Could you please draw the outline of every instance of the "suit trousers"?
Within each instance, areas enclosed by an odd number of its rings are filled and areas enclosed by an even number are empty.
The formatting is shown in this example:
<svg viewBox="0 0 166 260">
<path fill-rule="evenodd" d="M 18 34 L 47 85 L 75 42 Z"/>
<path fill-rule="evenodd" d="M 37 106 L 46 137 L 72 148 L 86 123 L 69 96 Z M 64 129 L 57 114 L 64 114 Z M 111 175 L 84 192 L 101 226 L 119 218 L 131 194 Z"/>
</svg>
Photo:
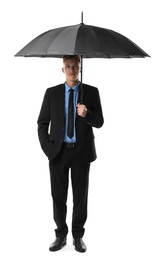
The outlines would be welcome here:
<svg viewBox="0 0 166 260">
<path fill-rule="evenodd" d="M 87 217 L 87 205 L 88 195 L 89 175 L 90 163 L 79 163 L 76 156 L 76 151 L 77 147 L 73 149 L 70 149 L 64 146 L 55 159 L 49 161 L 50 174 L 51 186 L 51 192 L 53 200 L 53 208 L 54 218 L 57 228 L 55 229 L 56 237 L 65 237 L 68 232 L 68 227 L 66 222 L 67 206 L 67 200 L 69 177 L 69 171 L 71 168 L 71 180 L 73 195 L 73 203 L 72 226 L 72 232 L 73 238 L 82 238 L 85 230 L 84 227 Z"/>
</svg>

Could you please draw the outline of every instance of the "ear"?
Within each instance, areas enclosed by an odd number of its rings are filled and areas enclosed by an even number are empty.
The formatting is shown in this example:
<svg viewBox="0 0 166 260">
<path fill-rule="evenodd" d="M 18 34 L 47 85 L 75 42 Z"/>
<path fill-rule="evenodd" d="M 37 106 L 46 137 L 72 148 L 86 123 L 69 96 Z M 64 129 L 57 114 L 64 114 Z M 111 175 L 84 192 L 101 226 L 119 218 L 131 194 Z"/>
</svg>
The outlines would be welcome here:
<svg viewBox="0 0 166 260">
<path fill-rule="evenodd" d="M 62 67 L 62 71 L 64 74 L 64 67 Z"/>
</svg>

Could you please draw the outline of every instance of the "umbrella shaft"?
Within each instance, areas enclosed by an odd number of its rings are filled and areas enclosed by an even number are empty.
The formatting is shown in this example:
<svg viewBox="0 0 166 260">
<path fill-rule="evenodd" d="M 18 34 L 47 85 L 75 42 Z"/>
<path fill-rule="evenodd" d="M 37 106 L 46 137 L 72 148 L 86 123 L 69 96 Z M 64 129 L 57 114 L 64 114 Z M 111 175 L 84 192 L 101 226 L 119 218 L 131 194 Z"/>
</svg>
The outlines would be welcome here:
<svg viewBox="0 0 166 260">
<path fill-rule="evenodd" d="M 83 55 L 81 55 L 81 72 L 80 70 L 81 74 L 81 84 L 83 80 Z"/>
</svg>

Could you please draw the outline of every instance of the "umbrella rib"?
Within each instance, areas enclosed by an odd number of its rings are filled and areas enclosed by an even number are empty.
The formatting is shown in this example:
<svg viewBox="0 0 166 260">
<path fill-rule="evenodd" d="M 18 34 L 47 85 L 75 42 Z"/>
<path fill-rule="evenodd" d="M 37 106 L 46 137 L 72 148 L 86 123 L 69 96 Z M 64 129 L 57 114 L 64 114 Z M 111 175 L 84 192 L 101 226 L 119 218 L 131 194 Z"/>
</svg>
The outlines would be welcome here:
<svg viewBox="0 0 166 260">
<path fill-rule="evenodd" d="M 50 43 L 48 47 L 46 52 L 45 53 L 45 57 L 47 57 L 47 54 L 49 49 L 53 44 L 57 37 L 58 37 L 62 30 L 60 30 L 57 34 L 53 42 Z M 53 28 L 52 33 L 54 30 Z M 63 30 L 63 27 L 62 28 Z"/>
<path fill-rule="evenodd" d="M 48 57 L 49 56 L 48 52 L 49 54 L 49 50 L 50 48 L 54 43 L 57 38 L 60 34 L 64 28 L 65 27 L 61 27 L 60 26 L 59 31 L 56 35 L 56 36 L 53 41 L 54 42 L 52 42 L 47 46 L 47 50 L 46 50 L 44 55 L 43 53 L 43 57 Z M 53 32 L 52 33 L 57 29 L 53 29 L 49 32 Z M 70 27 L 69 25 L 68 27 Z"/>
<path fill-rule="evenodd" d="M 67 54 L 71 55 L 75 54 L 75 49 L 74 47 L 72 51 L 72 46 L 75 46 L 76 41 L 76 37 L 73 37 L 73 36 L 70 31 L 71 27 L 74 27 L 75 29 L 75 26 L 69 26 L 67 27 L 63 27 L 57 34 L 54 40 L 53 41 L 49 46 L 45 55 L 45 57 L 50 56 L 50 55 L 53 56 L 51 48 L 52 48 L 57 45 L 58 47 L 60 46 L 61 50 L 61 54 L 58 50 L 59 54 L 55 53 L 54 57 L 62 57 L 62 56 Z M 68 36 L 68 40 L 65 40 L 61 41 L 64 36 L 65 36 L 66 39 Z M 66 49 L 66 52 L 62 51 L 62 49 Z M 78 33 L 73 32 L 74 36 Z M 52 53 L 50 54 L 49 55 L 49 50 Z M 55 41 L 57 41 L 57 44 L 55 44 Z M 58 43 L 58 40 L 61 43 L 61 44 Z M 78 31 L 76 30 L 75 30 L 76 32 Z M 64 45 L 65 47 L 65 48 L 63 47 Z M 72 44 L 71 42 L 72 40 Z"/>
</svg>

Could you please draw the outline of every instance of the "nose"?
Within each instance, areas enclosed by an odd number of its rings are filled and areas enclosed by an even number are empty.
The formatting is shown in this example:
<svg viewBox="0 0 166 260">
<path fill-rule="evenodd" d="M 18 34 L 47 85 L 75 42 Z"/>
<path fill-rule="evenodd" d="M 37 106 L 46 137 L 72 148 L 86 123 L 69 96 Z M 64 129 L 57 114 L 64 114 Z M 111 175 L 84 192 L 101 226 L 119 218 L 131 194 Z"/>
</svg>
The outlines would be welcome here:
<svg viewBox="0 0 166 260">
<path fill-rule="evenodd" d="M 75 70 L 75 66 L 73 65 L 70 67 L 73 72 Z"/>
</svg>

